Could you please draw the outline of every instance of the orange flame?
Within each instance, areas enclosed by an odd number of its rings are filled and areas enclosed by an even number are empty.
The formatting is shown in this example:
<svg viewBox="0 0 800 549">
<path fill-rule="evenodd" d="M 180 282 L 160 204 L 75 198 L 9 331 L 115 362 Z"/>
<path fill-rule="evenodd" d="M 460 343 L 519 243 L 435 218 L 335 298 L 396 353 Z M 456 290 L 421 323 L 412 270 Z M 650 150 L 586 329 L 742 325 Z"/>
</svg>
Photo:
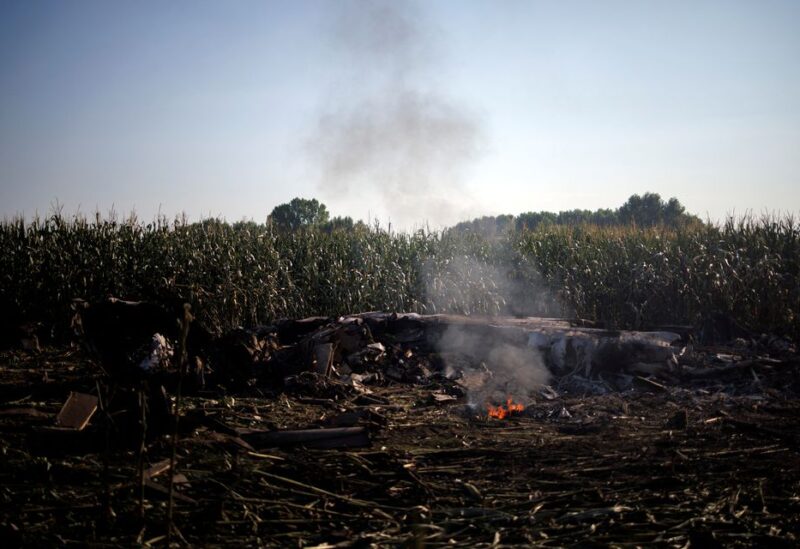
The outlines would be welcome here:
<svg viewBox="0 0 800 549">
<path fill-rule="evenodd" d="M 522 412 L 524 409 L 524 405 L 516 403 L 514 403 L 511 397 L 508 397 L 505 407 L 503 404 L 496 407 L 489 404 L 487 406 L 488 412 L 488 416 L 499 419 L 503 419 L 513 414 Z"/>
</svg>

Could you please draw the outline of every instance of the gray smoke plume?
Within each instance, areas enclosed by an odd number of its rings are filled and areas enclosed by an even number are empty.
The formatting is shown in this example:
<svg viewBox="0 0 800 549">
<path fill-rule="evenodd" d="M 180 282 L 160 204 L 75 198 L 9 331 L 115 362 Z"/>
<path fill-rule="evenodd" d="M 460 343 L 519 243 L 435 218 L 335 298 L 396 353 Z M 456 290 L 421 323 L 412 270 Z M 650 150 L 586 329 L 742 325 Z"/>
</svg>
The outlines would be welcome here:
<svg viewBox="0 0 800 549">
<path fill-rule="evenodd" d="M 437 348 L 445 361 L 448 376 L 460 375 L 462 379 L 461 383 L 467 389 L 468 403 L 473 406 L 482 407 L 488 404 L 503 404 L 510 396 L 515 402 L 526 404 L 530 402 L 531 394 L 550 382 L 551 374 L 538 350 L 523 343 L 504 341 L 493 338 L 481 337 L 479 329 L 467 326 L 450 325 L 437 344 Z"/>
<path fill-rule="evenodd" d="M 515 330 L 489 326 L 493 323 L 487 318 L 485 322 L 450 325 L 436 344 L 446 367 L 446 373 L 450 378 L 461 376 L 461 383 L 467 390 L 469 404 L 478 407 L 501 404 L 511 397 L 517 403 L 527 404 L 532 394 L 550 381 L 551 373 L 538 349 L 529 345 L 527 337 L 521 337 Z M 536 281 L 535 272 L 529 272 L 524 281 L 511 276 L 510 265 L 497 266 L 466 255 L 458 254 L 444 262 L 426 265 L 423 274 L 426 283 L 427 305 L 437 312 L 461 313 L 482 316 L 506 315 L 543 316 L 559 312 L 557 301 L 550 291 Z"/>
<path fill-rule="evenodd" d="M 475 212 L 475 201 L 469 197 L 463 183 L 464 171 L 480 152 L 483 131 L 476 115 L 437 89 L 432 69 L 438 66 L 440 57 L 434 29 L 428 25 L 413 3 L 371 0 L 342 3 L 332 30 L 333 52 L 338 55 L 336 90 L 318 118 L 317 125 L 306 145 L 313 162 L 320 170 L 320 189 L 326 200 L 349 202 L 356 198 L 374 201 L 392 216 L 393 221 L 406 225 L 424 220 L 450 223 Z"/>
</svg>

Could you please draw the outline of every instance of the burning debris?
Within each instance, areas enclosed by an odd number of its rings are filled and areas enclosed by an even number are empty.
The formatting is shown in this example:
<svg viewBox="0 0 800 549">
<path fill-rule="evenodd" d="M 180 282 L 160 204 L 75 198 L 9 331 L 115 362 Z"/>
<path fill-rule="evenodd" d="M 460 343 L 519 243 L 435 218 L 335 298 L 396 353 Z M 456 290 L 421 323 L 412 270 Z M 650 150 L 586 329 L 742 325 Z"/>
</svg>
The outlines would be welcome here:
<svg viewBox="0 0 800 549">
<path fill-rule="evenodd" d="M 510 396 L 504 405 L 494 406 L 490 404 L 487 404 L 487 416 L 499 419 L 504 419 L 512 415 L 523 412 L 525 408 L 523 404 L 514 403 L 512 398 Z"/>
</svg>

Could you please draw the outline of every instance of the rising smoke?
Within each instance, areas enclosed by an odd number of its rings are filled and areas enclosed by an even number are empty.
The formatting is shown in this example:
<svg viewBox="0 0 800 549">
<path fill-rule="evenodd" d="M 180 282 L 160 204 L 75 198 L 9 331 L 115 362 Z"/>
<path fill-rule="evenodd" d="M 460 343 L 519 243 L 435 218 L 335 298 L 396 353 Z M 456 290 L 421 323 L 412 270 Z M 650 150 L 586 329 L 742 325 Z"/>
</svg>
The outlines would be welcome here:
<svg viewBox="0 0 800 549">
<path fill-rule="evenodd" d="M 481 333 L 481 329 L 474 326 L 454 324 L 448 327 L 436 345 L 443 358 L 448 376 L 462 376 L 462 385 L 467 388 L 468 405 L 479 407 L 489 404 L 500 404 L 510 397 L 515 401 L 526 404 L 530 401 L 531 394 L 549 382 L 551 374 L 538 350 L 522 342 L 505 341 L 490 334 Z"/>
<path fill-rule="evenodd" d="M 329 204 L 371 201 L 390 215 L 393 222 L 408 227 L 426 220 L 436 224 L 449 224 L 476 214 L 477 204 L 464 185 L 464 175 L 480 153 L 484 143 L 484 131 L 479 117 L 436 83 L 443 71 L 438 31 L 423 17 L 416 3 L 385 0 L 341 2 L 331 29 L 332 50 L 337 56 L 336 89 L 321 112 L 307 146 L 312 161 L 320 170 L 320 192 Z M 438 345 L 449 369 L 476 380 L 469 389 L 470 403 L 502 402 L 509 396 L 526 403 L 529 393 L 547 382 L 550 375 L 536 350 L 493 340 L 481 341 L 461 328 L 449 328 Z M 437 309 L 468 313 L 472 309 L 499 313 L 513 311 L 507 304 L 519 302 L 518 285 L 489 264 L 466 258 L 447 262 L 446 266 L 423 266 L 429 304 Z M 467 357 L 466 362 L 453 357 Z M 468 310 L 459 311 L 459 304 Z"/>
<path fill-rule="evenodd" d="M 515 402 L 527 404 L 532 394 L 550 381 L 551 374 L 538 349 L 528 345 L 528 338 L 519 338 L 516 332 L 496 327 L 486 329 L 486 324 L 450 324 L 436 344 L 449 377 L 460 376 L 467 390 L 468 404 L 478 407 L 505 402 L 510 396 Z M 426 306 L 436 311 L 446 311 L 451 313 L 523 316 L 550 316 L 562 312 L 557 299 L 538 279 L 538 274 L 530 267 L 524 278 L 514 276 L 514 269 L 509 265 L 494 265 L 465 254 L 455 256 L 442 264 L 427 264 L 422 271 L 426 282 Z"/>
<path fill-rule="evenodd" d="M 306 146 L 313 162 L 320 169 L 320 191 L 326 201 L 344 203 L 371 201 L 400 225 L 407 226 L 426 220 L 438 224 L 452 223 L 475 213 L 475 203 L 463 184 L 464 173 L 480 152 L 484 134 L 478 117 L 441 89 L 436 82 L 441 57 L 436 33 L 413 3 L 382 0 L 342 2 L 330 32 L 338 76 L 328 105 L 323 108 Z"/>
<path fill-rule="evenodd" d="M 421 271 L 426 291 L 425 311 L 517 317 L 538 316 L 544 317 L 569 316 L 573 313 L 565 305 L 547 286 L 535 266 L 521 261 L 516 262 L 505 257 L 497 258 L 491 261 L 476 258 L 476 250 L 466 250 L 453 251 L 452 256 L 430 260 L 422 265 Z"/>
</svg>

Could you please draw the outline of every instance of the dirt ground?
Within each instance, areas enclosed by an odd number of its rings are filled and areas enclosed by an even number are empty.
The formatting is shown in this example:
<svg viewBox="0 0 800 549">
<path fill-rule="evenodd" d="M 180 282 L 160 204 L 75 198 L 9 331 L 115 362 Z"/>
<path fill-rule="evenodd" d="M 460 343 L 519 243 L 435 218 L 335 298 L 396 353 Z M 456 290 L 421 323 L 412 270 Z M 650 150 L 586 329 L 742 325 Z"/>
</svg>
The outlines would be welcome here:
<svg viewBox="0 0 800 549">
<path fill-rule="evenodd" d="M 800 360 L 794 355 L 714 366 L 726 349 L 696 349 L 698 367 L 717 368 L 708 375 L 672 375 L 669 381 L 638 378 L 626 389 L 581 392 L 564 380 L 531 395 L 524 411 L 503 419 L 487 417 L 482 407 L 470 408 L 456 383 L 440 375 L 422 376 L 413 383 L 384 376 L 353 385 L 307 372 L 279 391 L 257 386 L 236 392 L 201 391 L 184 398 L 176 455 L 173 545 L 185 546 L 374 547 L 633 546 L 706 547 L 725 546 L 796 547 L 800 533 Z M 98 365 L 75 347 L 0 353 L 0 527 L 5 546 L 91 545 L 96 546 L 165 545 L 171 437 L 152 437 L 142 457 L 146 480 L 142 489 L 137 447 L 109 434 L 100 411 L 83 431 L 53 430 L 54 418 L 71 391 L 96 392 Z M 247 433 L 285 429 L 363 427 L 369 442 L 342 448 L 259 447 Z"/>
</svg>

